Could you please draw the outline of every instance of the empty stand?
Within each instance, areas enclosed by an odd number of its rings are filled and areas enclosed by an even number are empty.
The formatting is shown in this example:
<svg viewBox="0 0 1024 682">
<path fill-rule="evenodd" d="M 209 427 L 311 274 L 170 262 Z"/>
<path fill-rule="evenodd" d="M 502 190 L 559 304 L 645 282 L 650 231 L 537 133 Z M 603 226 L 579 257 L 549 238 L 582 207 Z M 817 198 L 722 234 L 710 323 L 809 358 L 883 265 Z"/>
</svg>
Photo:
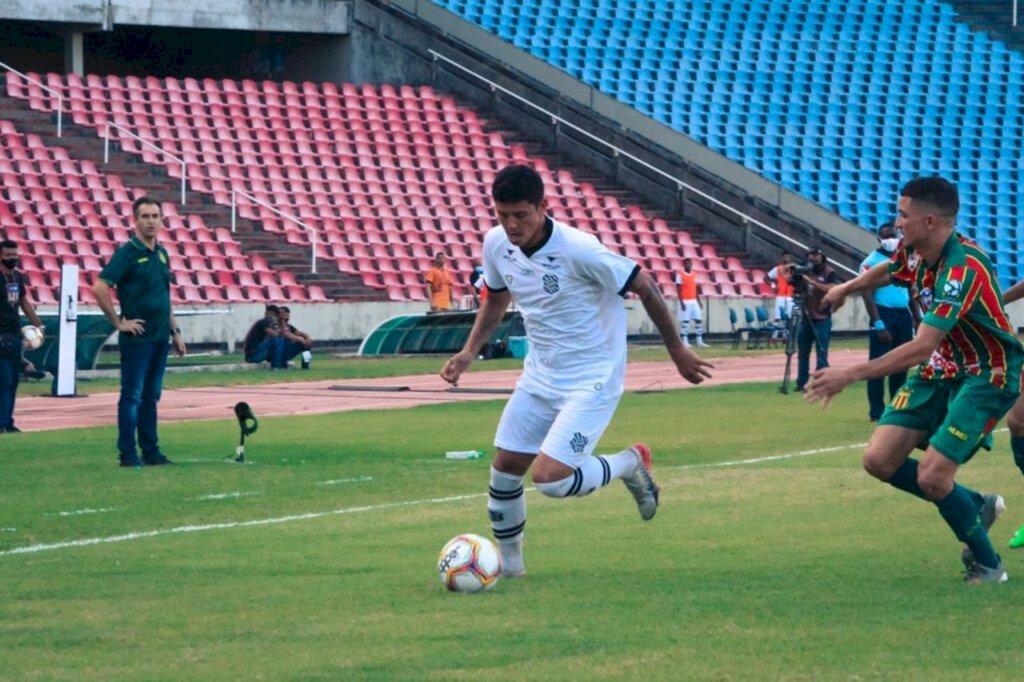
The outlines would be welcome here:
<svg viewBox="0 0 1024 682">
<path fill-rule="evenodd" d="M 958 184 L 962 200 L 960 228 L 993 254 L 1003 283 L 1024 279 L 1017 226 L 1024 217 L 1024 203 L 1015 189 L 1022 180 L 1022 138 L 1024 131 L 1024 56 L 959 21 L 953 8 L 938 0 L 853 0 L 841 3 L 824 0 L 748 0 L 714 3 L 695 0 L 650 3 L 637 0 L 529 0 L 511 4 L 499 0 L 436 0 L 441 5 L 654 118 L 870 230 L 893 217 L 900 185 L 917 175 L 942 174 Z"/>
<path fill-rule="evenodd" d="M 229 207 L 233 190 L 244 191 L 315 227 L 321 259 L 330 259 L 339 272 L 357 274 L 366 286 L 385 291 L 392 300 L 426 300 L 423 278 L 433 251 L 445 250 L 456 273 L 456 296 L 468 294 L 471 269 L 479 262 L 483 235 L 494 222 L 488 191 L 496 171 L 513 162 L 531 163 L 545 179 L 552 216 L 597 235 L 606 245 L 642 262 L 670 294 L 673 270 L 680 268 L 682 257 L 694 257 L 698 268 L 707 269 L 708 295 L 731 295 L 749 282 L 749 273 L 735 263 L 727 269 L 708 244 L 698 253 L 689 235 L 616 200 L 526 154 L 522 147 L 507 144 L 499 134 L 485 133 L 475 113 L 427 87 L 235 81 L 46 75 L 45 84 L 66 93 L 74 122 L 100 131 L 108 120 L 125 127 L 187 161 L 190 187 Z M 263 208 L 239 199 L 239 214 L 301 248 L 311 245 L 307 231 Z M 180 178 L 180 167 L 114 130 L 121 148 Z M 36 109 L 48 108 L 44 91 L 30 84 L 8 89 L 11 95 L 26 99 Z M 244 285 L 237 281 L 233 289 L 223 284 L 225 295 L 245 297 Z M 290 292 L 289 285 L 282 283 L 272 290 Z"/>
<path fill-rule="evenodd" d="M 20 241 L 23 270 L 27 273 L 34 304 L 55 305 L 59 294 L 60 264 L 73 262 L 80 266 L 80 301 L 87 305 L 95 304 L 91 288 L 97 274 L 112 253 L 129 238 L 134 228 L 129 209 L 133 199 L 146 193 L 139 188 L 125 187 L 118 176 L 103 172 L 90 161 L 72 159 L 63 147 L 49 147 L 36 135 L 19 133 L 11 121 L 0 120 L 0 215 L 6 228 L 5 235 Z M 170 254 L 173 276 L 172 299 L 176 304 L 198 305 L 270 300 L 299 302 L 325 299 L 322 291 L 298 285 L 291 273 L 273 273 L 262 259 L 244 256 L 230 232 L 223 229 L 211 230 L 198 215 L 180 216 L 174 203 L 162 204 L 165 227 L 160 240 Z"/>
</svg>

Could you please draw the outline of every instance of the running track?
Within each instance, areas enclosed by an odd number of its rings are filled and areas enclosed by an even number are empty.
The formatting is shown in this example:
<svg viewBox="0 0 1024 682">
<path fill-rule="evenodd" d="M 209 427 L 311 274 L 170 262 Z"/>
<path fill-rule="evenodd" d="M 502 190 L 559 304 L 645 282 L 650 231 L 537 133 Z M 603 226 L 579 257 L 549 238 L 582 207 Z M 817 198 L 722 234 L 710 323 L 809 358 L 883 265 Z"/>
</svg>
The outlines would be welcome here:
<svg viewBox="0 0 1024 682">
<path fill-rule="evenodd" d="M 436 374 L 386 378 L 183 389 L 164 392 L 159 406 L 160 422 L 233 418 L 233 404 L 242 400 L 248 402 L 258 416 L 312 415 L 364 409 L 395 409 L 427 404 L 459 401 L 505 399 L 499 394 L 445 392 L 446 385 Z M 19 397 L 16 407 L 16 422 L 23 431 L 53 430 L 116 424 L 118 393 L 100 393 L 81 398 Z M 780 355 L 719 358 L 714 361 L 713 379 L 705 381 L 702 386 L 764 381 L 781 382 L 786 356 Z M 697 388 L 680 378 L 670 362 L 632 363 L 627 368 L 626 390 Z M 464 374 L 460 387 L 475 389 L 512 389 L 520 370 L 492 371 Z M 867 359 L 865 351 L 834 351 L 829 355 L 832 367 L 847 367 Z M 409 387 L 408 391 L 332 391 L 331 386 Z M 438 370 L 444 362 L 439 357 Z"/>
</svg>

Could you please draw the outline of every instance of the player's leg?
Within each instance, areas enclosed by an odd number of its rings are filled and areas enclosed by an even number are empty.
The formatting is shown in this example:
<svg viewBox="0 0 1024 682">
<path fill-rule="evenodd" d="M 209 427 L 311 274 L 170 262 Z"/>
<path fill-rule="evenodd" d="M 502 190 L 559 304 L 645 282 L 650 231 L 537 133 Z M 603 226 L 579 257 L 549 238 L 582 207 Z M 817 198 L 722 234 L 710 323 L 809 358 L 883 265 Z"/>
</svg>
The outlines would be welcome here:
<svg viewBox="0 0 1024 682">
<path fill-rule="evenodd" d="M 143 460 L 146 465 L 163 465 L 173 463 L 160 452 L 158 434 L 158 403 L 161 397 L 170 344 L 159 342 L 152 342 L 143 383 L 138 413 L 138 440 Z"/>
<path fill-rule="evenodd" d="M 681 339 L 684 346 L 689 347 L 690 345 L 688 338 L 690 322 L 690 307 L 687 301 L 681 299 L 679 302 L 679 311 L 680 333 Z"/>
<path fill-rule="evenodd" d="M 118 438 L 117 445 L 119 453 L 120 465 L 126 467 L 142 467 L 142 462 L 136 449 L 136 434 L 139 417 L 139 410 L 145 374 L 149 356 L 145 343 L 121 342 L 119 346 L 120 356 L 120 392 L 118 404 Z"/>
<path fill-rule="evenodd" d="M 14 427 L 14 412 L 17 390 L 20 377 L 20 355 L 13 349 L 7 355 L 4 348 L 0 346 L 0 433 L 11 431 Z"/>
<path fill-rule="evenodd" d="M 658 503 L 658 489 L 650 473 L 650 450 L 640 443 L 614 454 L 597 456 L 592 454 L 600 437 L 613 416 L 619 399 L 596 399 L 588 396 L 572 398 L 564 405 L 543 443 L 532 474 L 533 480 L 539 491 L 550 497 L 566 497 L 587 495 L 617 479 L 622 479 L 636 499 L 642 518 L 648 520 L 654 516 Z"/>
<path fill-rule="evenodd" d="M 998 388 L 987 380 L 974 377 L 968 377 L 951 386 L 946 416 L 931 437 L 928 450 L 922 460 L 919 475 L 919 484 L 928 498 L 934 501 L 943 518 L 957 537 L 967 545 L 962 557 L 969 566 L 966 581 L 971 582 L 1001 582 L 1007 579 L 988 536 L 988 528 L 998 515 L 1001 499 L 998 495 L 984 496 L 955 482 L 957 469 L 969 460 L 979 448 L 991 449 L 991 429 L 1013 406 L 1018 397 L 1017 386 L 1012 391 Z M 996 508 L 983 517 L 983 513 L 994 504 Z"/>
<path fill-rule="evenodd" d="M 1016 402 L 1007 415 L 1006 422 L 1010 432 L 1010 442 L 1014 460 L 1019 469 L 1024 473 L 1024 396 Z M 1010 547 L 1014 549 L 1024 548 L 1024 526 L 1021 526 L 1010 541 Z"/>
<path fill-rule="evenodd" d="M 704 332 L 701 307 L 699 302 L 695 300 L 687 303 L 691 308 L 691 318 L 694 322 L 694 329 L 696 344 L 699 347 L 706 347 L 709 345 L 704 342 L 703 337 Z"/>
<path fill-rule="evenodd" d="M 875 429 L 863 456 L 863 468 L 872 476 L 898 489 L 924 499 L 925 497 L 918 484 L 918 463 L 916 459 L 909 457 L 915 447 L 927 437 L 927 431 L 890 424 L 882 424 Z"/>
<path fill-rule="evenodd" d="M 493 533 L 502 556 L 503 574 L 511 577 L 525 574 L 525 568 L 522 549 L 527 516 L 524 479 L 557 413 L 554 407 L 547 401 L 521 390 L 516 390 L 504 409 L 495 438 L 497 453 L 491 467 L 488 507 Z"/>
<path fill-rule="evenodd" d="M 885 378 L 867 379 L 867 395 L 869 406 L 869 419 L 873 422 L 878 421 L 885 407 Z M 890 345 L 879 340 L 878 331 L 871 329 L 869 333 L 869 361 L 885 355 Z"/>
</svg>

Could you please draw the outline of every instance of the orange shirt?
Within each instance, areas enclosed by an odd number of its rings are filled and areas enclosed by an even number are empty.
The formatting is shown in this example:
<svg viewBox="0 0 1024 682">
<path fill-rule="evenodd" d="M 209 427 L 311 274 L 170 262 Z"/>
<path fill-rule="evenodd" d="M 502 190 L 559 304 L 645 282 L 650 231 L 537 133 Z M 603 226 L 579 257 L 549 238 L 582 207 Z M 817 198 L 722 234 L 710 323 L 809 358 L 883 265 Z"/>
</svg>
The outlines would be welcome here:
<svg viewBox="0 0 1024 682">
<path fill-rule="evenodd" d="M 776 288 L 777 296 L 782 297 L 791 297 L 793 292 L 793 286 L 789 281 L 789 266 L 779 264 L 777 268 Z"/>
<path fill-rule="evenodd" d="M 452 279 L 450 274 L 446 269 L 442 269 L 435 266 L 430 269 L 426 276 L 426 282 L 430 284 L 432 288 L 431 304 L 435 308 L 442 310 L 448 310 L 452 308 L 451 297 L 451 291 Z"/>
<path fill-rule="evenodd" d="M 697 300 L 698 296 L 697 291 L 697 280 L 694 272 L 688 273 L 684 271 L 679 271 L 677 277 L 679 283 L 678 287 L 679 297 L 680 300 Z"/>
</svg>

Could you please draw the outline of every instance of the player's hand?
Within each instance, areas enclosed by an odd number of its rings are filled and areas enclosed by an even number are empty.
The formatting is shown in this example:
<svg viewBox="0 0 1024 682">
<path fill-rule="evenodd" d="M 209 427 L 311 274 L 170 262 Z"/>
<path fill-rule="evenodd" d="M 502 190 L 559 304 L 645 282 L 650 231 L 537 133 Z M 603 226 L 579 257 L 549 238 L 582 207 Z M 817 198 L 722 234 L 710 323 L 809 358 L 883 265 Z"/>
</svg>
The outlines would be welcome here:
<svg viewBox="0 0 1024 682">
<path fill-rule="evenodd" d="M 140 335 L 145 333 L 145 321 L 141 319 L 123 319 L 118 324 L 118 330 L 122 332 L 134 335 Z"/>
<path fill-rule="evenodd" d="M 892 334 L 888 329 L 884 329 L 877 331 L 877 334 L 879 342 L 885 344 L 891 343 L 892 339 L 893 339 Z"/>
<path fill-rule="evenodd" d="M 828 368 L 814 371 L 806 387 L 805 400 L 810 404 L 815 404 L 823 400 L 822 409 L 826 407 L 832 398 L 837 395 L 848 385 L 854 381 L 846 370 L 834 368 Z"/>
<path fill-rule="evenodd" d="M 699 384 L 706 378 L 711 378 L 711 374 L 709 370 L 713 368 L 713 364 L 707 361 L 703 360 L 690 349 L 685 347 L 680 347 L 680 350 L 670 353 L 680 375 L 689 382 L 695 384 Z"/>
<path fill-rule="evenodd" d="M 827 291 L 823 299 L 823 304 L 831 304 L 833 312 L 839 309 L 845 302 L 848 295 L 846 284 L 838 284 Z"/>
<path fill-rule="evenodd" d="M 450 358 L 446 363 L 440 373 L 441 378 L 453 386 L 458 386 L 458 381 L 462 374 L 471 365 L 475 358 L 473 353 L 463 350 Z"/>
</svg>

